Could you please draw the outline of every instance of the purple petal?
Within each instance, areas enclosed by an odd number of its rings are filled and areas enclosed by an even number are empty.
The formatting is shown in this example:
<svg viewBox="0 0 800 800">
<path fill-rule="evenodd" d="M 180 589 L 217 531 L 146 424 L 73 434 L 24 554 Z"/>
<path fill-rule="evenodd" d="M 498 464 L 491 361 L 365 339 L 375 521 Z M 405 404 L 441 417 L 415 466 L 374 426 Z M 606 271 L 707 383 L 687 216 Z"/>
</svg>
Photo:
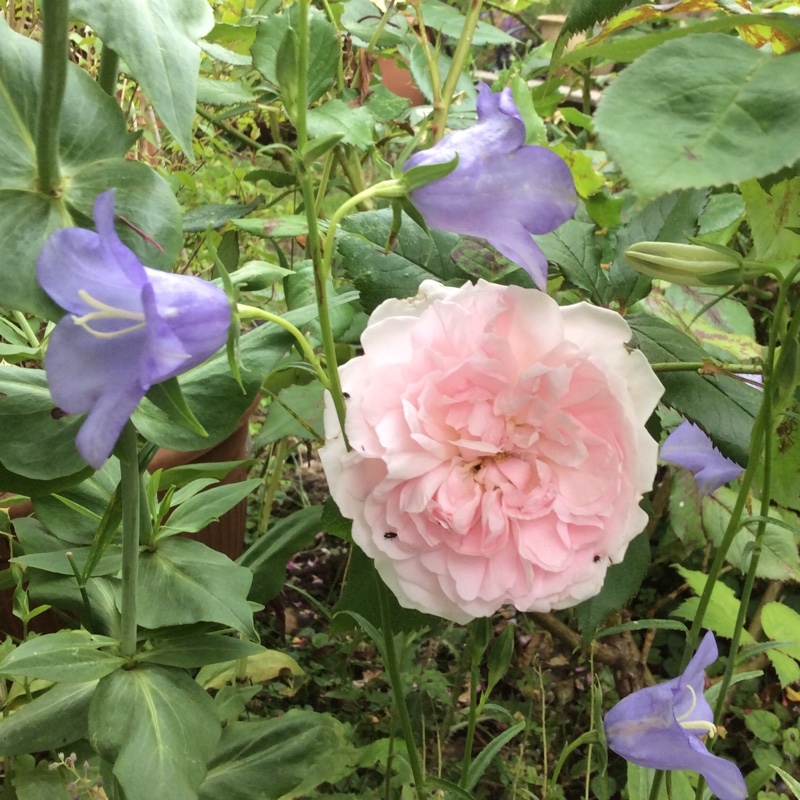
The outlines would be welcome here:
<svg viewBox="0 0 800 800">
<path fill-rule="evenodd" d="M 77 436 L 76 445 L 83 458 L 95 469 L 100 469 L 110 455 L 125 425 L 146 393 L 132 382 L 127 385 L 119 384 L 106 393 L 101 395 L 89 413 Z"/>
<path fill-rule="evenodd" d="M 118 385 L 135 385 L 143 356 L 146 351 L 147 334 L 143 329 L 123 336 L 107 339 L 95 337 L 73 322 L 72 317 L 68 315 L 59 322 L 51 335 L 47 350 L 45 364 L 50 391 L 56 405 L 68 413 L 86 413 L 106 394 L 114 391 Z"/>
<path fill-rule="evenodd" d="M 114 228 L 114 198 L 111 190 L 99 196 L 95 204 L 96 232 L 73 228 L 55 232 L 46 242 L 38 263 L 38 278 L 46 292 L 70 313 L 59 322 L 50 338 L 46 358 L 48 382 L 55 403 L 69 413 L 89 413 L 77 437 L 77 447 L 88 463 L 98 469 L 109 456 L 125 424 L 151 385 L 179 374 L 204 361 L 225 343 L 231 316 L 228 298 L 219 288 L 197 278 L 164 273 L 143 267 L 133 252 L 121 242 Z"/>
<path fill-rule="evenodd" d="M 686 468 L 693 472 L 699 490 L 704 494 L 710 494 L 721 486 L 735 479 L 744 471 L 740 466 L 724 456 L 714 446 L 707 434 L 691 422 L 684 421 L 668 436 L 661 447 L 660 456 L 664 460 Z"/>
<path fill-rule="evenodd" d="M 459 162 L 452 174 L 412 191 L 411 199 L 431 227 L 461 234 L 482 237 L 530 273 L 540 288 L 546 285 L 546 262 L 541 252 L 528 235 L 548 233 L 567 221 L 573 214 L 577 205 L 577 198 L 569 167 L 559 156 L 546 148 L 524 145 L 525 129 L 509 89 L 495 95 L 483 84 L 479 89 L 478 103 L 479 121 L 469 129 L 451 134 L 429 150 L 415 155 L 407 161 L 405 168 L 448 161 L 458 154 Z"/>
<path fill-rule="evenodd" d="M 188 357 L 177 372 L 166 375 L 168 377 L 185 371 L 205 361 L 225 344 L 231 321 L 230 303 L 226 294 L 213 284 L 199 278 L 162 272 L 144 268 L 153 290 L 154 306 L 149 309 L 151 313 L 155 312 L 169 327 L 175 337 L 180 341 L 183 351 Z"/>
<path fill-rule="evenodd" d="M 499 227 L 498 231 L 487 237 L 488 242 L 504 256 L 522 267 L 533 279 L 537 287 L 546 292 L 548 267 L 547 260 L 545 256 L 526 229 L 519 223 L 511 221 Z"/>
</svg>

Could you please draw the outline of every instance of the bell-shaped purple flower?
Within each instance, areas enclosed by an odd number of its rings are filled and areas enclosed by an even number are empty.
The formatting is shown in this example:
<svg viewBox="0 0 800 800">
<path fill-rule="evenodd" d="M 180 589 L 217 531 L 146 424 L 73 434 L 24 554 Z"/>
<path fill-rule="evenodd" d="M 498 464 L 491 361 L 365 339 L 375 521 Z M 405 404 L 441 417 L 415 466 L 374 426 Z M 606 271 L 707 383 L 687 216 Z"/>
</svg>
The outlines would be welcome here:
<svg viewBox="0 0 800 800">
<path fill-rule="evenodd" d="M 451 161 L 458 154 L 458 165 L 450 174 L 412 191 L 410 198 L 431 228 L 484 238 L 501 253 L 527 271 L 540 289 L 546 290 L 547 260 L 530 235 L 551 232 L 571 218 L 577 206 L 577 196 L 569 167 L 558 155 L 543 147 L 525 145 L 525 126 L 508 88 L 494 95 L 486 84 L 478 86 L 478 122 L 467 130 L 453 132 L 431 148 L 413 155 L 404 165 L 404 169 Z"/>
<path fill-rule="evenodd" d="M 665 770 L 685 769 L 697 772 L 705 778 L 711 791 L 722 800 L 744 800 L 747 796 L 747 788 L 740 770 L 732 763 L 708 752 L 702 740 L 703 736 L 716 734 L 712 710 L 704 696 L 705 668 L 716 660 L 719 652 L 713 635 L 709 630 L 681 677 L 640 690 L 624 698 L 608 712 L 603 722 L 609 747 L 628 761 L 643 767 Z"/>
<path fill-rule="evenodd" d="M 225 344 L 231 319 L 230 304 L 224 291 L 199 278 L 162 272 L 144 267 L 133 252 L 121 242 L 114 228 L 114 193 L 112 189 L 98 196 L 93 207 L 97 232 L 79 228 L 67 228 L 54 232 L 46 242 L 38 259 L 37 278 L 50 297 L 69 313 L 58 322 L 50 338 L 45 364 L 50 390 L 55 403 L 67 413 L 89 413 L 77 437 L 77 448 L 85 460 L 97 470 L 108 458 L 124 426 L 150 387 L 200 364 Z"/>
<path fill-rule="evenodd" d="M 697 485 L 701 493 L 710 494 L 723 485 L 740 476 L 744 470 L 737 464 L 723 455 L 714 445 L 706 433 L 696 425 L 685 420 L 668 436 L 661 447 L 660 456 L 663 460 L 687 468 L 693 473 Z"/>
</svg>

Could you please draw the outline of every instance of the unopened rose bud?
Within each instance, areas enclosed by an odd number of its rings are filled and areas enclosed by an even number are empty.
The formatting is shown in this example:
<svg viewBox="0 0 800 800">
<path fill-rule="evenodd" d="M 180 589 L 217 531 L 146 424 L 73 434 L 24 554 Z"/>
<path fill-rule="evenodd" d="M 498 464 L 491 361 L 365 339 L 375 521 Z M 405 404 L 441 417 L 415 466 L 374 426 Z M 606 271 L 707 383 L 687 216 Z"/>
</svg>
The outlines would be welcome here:
<svg viewBox="0 0 800 800">
<path fill-rule="evenodd" d="M 735 285 L 743 282 L 748 274 L 743 265 L 742 259 L 733 251 L 724 251 L 698 245 L 663 242 L 639 242 L 625 251 L 625 258 L 634 269 L 650 277 L 686 286 L 721 285 Z"/>
</svg>

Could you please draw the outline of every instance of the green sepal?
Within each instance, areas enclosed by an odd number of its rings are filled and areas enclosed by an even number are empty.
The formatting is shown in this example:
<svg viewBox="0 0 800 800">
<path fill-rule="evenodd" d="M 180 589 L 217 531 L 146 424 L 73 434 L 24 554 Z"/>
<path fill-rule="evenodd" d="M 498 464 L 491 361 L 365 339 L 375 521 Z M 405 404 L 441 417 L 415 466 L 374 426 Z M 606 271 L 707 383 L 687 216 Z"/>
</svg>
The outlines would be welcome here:
<svg viewBox="0 0 800 800">
<path fill-rule="evenodd" d="M 404 172 L 402 177 L 408 192 L 410 192 L 427 184 L 445 177 L 457 168 L 459 161 L 459 157 L 457 154 L 450 161 L 413 167 Z"/>
<path fill-rule="evenodd" d="M 229 299 L 231 308 L 231 324 L 228 331 L 228 336 L 226 344 L 226 352 L 232 375 L 241 389 L 243 394 L 247 392 L 242 380 L 240 365 L 241 360 L 240 339 L 240 323 L 238 309 L 239 290 L 233 283 L 226 266 L 220 257 L 208 231 L 205 238 L 205 243 L 214 261 L 225 292 Z"/>
<path fill-rule="evenodd" d="M 202 436 L 208 436 L 207 432 L 192 411 L 184 397 L 179 383 L 176 376 L 151 387 L 146 396 L 156 406 L 169 415 L 170 419 L 184 427 L 197 433 Z"/>
<path fill-rule="evenodd" d="M 397 206 L 403 211 L 427 234 L 430 232 L 422 215 L 419 211 L 408 198 L 401 198 L 395 203 L 393 203 L 393 207 Z"/>
</svg>

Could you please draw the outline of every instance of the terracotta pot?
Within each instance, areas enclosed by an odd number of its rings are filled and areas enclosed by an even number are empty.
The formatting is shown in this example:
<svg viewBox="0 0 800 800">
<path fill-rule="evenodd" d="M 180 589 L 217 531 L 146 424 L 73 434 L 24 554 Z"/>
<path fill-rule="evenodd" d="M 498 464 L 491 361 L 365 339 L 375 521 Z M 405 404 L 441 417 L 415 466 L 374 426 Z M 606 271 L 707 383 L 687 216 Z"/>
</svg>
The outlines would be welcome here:
<svg viewBox="0 0 800 800">
<path fill-rule="evenodd" d="M 425 97 L 414 80 L 408 66 L 400 67 L 394 58 L 378 58 L 376 63 L 380 70 L 382 84 L 396 95 L 410 100 L 413 106 L 423 105 L 427 102 Z"/>
<path fill-rule="evenodd" d="M 159 450 L 149 465 L 149 471 L 193 464 L 244 460 L 248 455 L 248 426 L 249 420 L 258 403 L 258 397 L 245 414 L 236 429 L 223 441 L 205 450 L 186 452 Z M 195 539 L 235 560 L 243 551 L 247 517 L 247 499 L 244 499 L 215 522 L 196 534 L 186 534 L 190 538 Z M 18 637 L 22 636 L 21 621 L 12 614 L 13 600 L 13 590 L 0 591 L 0 634 L 8 634 Z M 28 629 L 41 633 L 52 633 L 65 627 L 64 620 L 53 610 L 49 610 L 31 620 Z M 10 507 L 9 512 L 12 519 L 33 515 L 33 507 L 30 500 Z M 243 481 L 247 476 L 247 469 L 240 467 L 231 471 L 220 483 L 227 484 Z M 8 545 L 5 537 L 0 537 L 0 569 L 8 568 Z"/>
</svg>

